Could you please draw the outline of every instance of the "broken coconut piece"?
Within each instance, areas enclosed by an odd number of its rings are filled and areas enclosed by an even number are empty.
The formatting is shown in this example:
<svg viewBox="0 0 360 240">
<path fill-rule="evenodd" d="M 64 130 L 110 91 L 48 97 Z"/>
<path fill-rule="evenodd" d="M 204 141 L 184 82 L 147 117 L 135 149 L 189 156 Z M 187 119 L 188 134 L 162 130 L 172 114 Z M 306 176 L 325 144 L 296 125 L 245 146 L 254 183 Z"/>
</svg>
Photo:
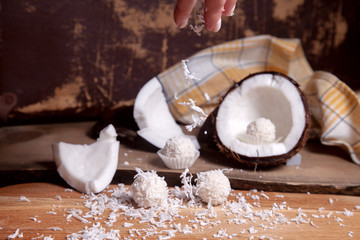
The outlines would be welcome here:
<svg viewBox="0 0 360 240">
<path fill-rule="evenodd" d="M 159 177 L 155 171 L 144 172 L 140 169 L 136 167 L 137 175 L 134 176 L 135 179 L 131 186 L 131 192 L 134 200 L 139 207 L 147 208 L 154 207 L 162 207 L 166 205 L 167 201 L 168 193 L 167 184 L 164 179 L 164 177 Z"/>
<path fill-rule="evenodd" d="M 224 174 L 222 170 L 210 170 L 212 171 L 201 172 L 197 174 L 196 185 L 196 192 L 201 198 L 204 202 L 209 203 L 213 205 L 218 205 L 226 201 L 230 193 L 231 189 L 230 183 L 228 178 Z"/>
<path fill-rule="evenodd" d="M 57 170 L 61 177 L 72 187 L 81 192 L 89 194 L 90 192 L 96 193 L 100 192 L 106 188 L 111 182 L 116 171 L 118 162 L 119 143 L 116 139 L 117 135 L 115 128 L 111 124 L 102 130 L 97 141 L 89 145 L 72 144 L 61 142 L 53 144 L 53 155 L 57 166 Z"/>
<path fill-rule="evenodd" d="M 183 169 L 190 168 L 194 163 L 197 159 L 199 157 L 200 153 L 196 148 L 190 139 L 186 137 L 179 135 L 181 136 L 176 136 L 169 139 L 166 143 L 164 147 L 157 152 L 160 157 L 168 168 L 175 169 Z"/>
<path fill-rule="evenodd" d="M 160 149 L 164 147 L 167 140 L 175 136 L 183 135 L 191 139 L 198 150 L 200 146 L 195 136 L 187 135 L 184 134 L 181 128 L 176 122 L 170 112 L 161 86 L 159 82 L 156 78 L 153 78 L 142 87 L 137 96 L 134 105 L 134 109 L 133 116 L 139 128 L 138 135 L 140 136 L 153 145 Z"/>
<path fill-rule="evenodd" d="M 299 88 L 297 83 L 289 77 L 283 74 L 275 72 L 263 72 L 250 75 L 229 90 L 218 107 L 214 112 L 214 121 L 216 137 L 216 142 L 221 151 L 230 157 L 250 166 L 273 166 L 285 162 L 299 151 L 305 145 L 310 127 L 310 113 L 305 96 Z"/>
</svg>

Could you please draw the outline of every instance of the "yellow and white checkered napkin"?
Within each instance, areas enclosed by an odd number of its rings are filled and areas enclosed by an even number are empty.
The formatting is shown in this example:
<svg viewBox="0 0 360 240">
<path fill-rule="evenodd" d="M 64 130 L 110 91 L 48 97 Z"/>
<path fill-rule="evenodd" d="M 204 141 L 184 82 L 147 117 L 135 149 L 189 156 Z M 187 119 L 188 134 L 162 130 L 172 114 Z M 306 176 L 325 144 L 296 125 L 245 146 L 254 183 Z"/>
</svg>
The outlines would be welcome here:
<svg viewBox="0 0 360 240">
<path fill-rule="evenodd" d="M 360 164 L 360 102 L 356 94 L 344 83 L 335 76 L 329 73 L 321 71 L 313 71 L 305 56 L 299 39 L 282 39 L 267 35 L 253 37 L 236 40 L 205 49 L 188 58 L 186 62 L 180 62 L 156 77 L 162 85 L 164 94 L 174 119 L 185 124 L 193 123 L 192 114 L 187 106 L 179 103 L 187 102 L 191 99 L 196 100 L 196 105 L 202 108 L 206 114 L 210 114 L 218 104 L 219 100 L 232 85 L 252 73 L 263 71 L 278 71 L 291 77 L 299 83 L 303 91 L 308 98 L 313 117 L 321 127 L 321 143 L 328 145 L 337 145 L 346 149 L 355 163 Z"/>
</svg>

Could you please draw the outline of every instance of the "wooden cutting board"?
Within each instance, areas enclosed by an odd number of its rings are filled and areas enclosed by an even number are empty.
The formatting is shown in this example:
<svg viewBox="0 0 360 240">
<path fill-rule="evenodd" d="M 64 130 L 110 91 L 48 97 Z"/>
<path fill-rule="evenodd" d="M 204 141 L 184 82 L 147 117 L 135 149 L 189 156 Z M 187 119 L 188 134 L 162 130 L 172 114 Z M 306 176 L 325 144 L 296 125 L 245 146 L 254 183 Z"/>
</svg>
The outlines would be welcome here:
<svg viewBox="0 0 360 240">
<path fill-rule="evenodd" d="M 139 218 L 131 219 L 124 216 L 125 210 L 118 210 L 119 215 L 112 226 L 107 227 L 106 222 L 110 213 L 110 207 L 105 208 L 106 210 L 95 219 L 83 217 L 90 211 L 90 206 L 96 202 L 75 191 L 70 191 L 65 187 L 48 183 L 28 183 L 0 188 L 0 239 L 5 239 L 16 232 L 26 239 L 43 239 L 50 236 L 54 239 L 64 239 L 69 235 L 76 233 L 80 235 L 85 228 L 95 231 L 94 224 L 100 224 L 108 234 L 111 230 L 119 231 L 120 239 L 159 239 L 160 235 L 166 237 L 169 230 L 173 232 L 173 239 L 305 239 L 360 239 L 360 197 L 312 194 L 279 193 L 273 192 L 233 191 L 228 199 L 233 205 L 226 205 L 214 207 L 212 216 L 206 215 L 202 218 L 196 216 L 207 209 L 207 205 L 197 208 L 179 208 L 177 212 L 178 216 L 169 221 L 162 227 L 155 227 L 155 223 L 141 222 Z M 118 185 L 111 185 L 103 194 L 113 201 L 120 201 L 121 197 L 110 197 L 114 189 L 119 189 Z M 236 208 L 245 204 L 253 206 L 248 210 Z M 145 237 L 145 233 L 150 231 L 154 232 L 152 236 Z M 76 214 L 70 214 L 71 211 L 83 211 Z M 181 205 L 186 207 L 186 201 Z M 134 206 L 137 210 L 133 202 L 130 207 Z M 160 221 L 155 217 L 155 222 Z M 286 223 L 281 223 L 284 218 Z M 128 192 L 128 186 L 124 187 Z M 88 201 L 86 207 L 84 201 Z M 143 216 L 147 211 L 143 210 Z"/>
<path fill-rule="evenodd" d="M 215 150 L 203 148 L 200 157 L 190 169 L 193 174 L 203 171 L 215 169 L 234 169 L 227 174 L 234 189 L 255 189 L 270 191 L 291 192 L 332 193 L 341 194 L 360 195 L 360 167 L 352 162 L 346 152 L 339 148 L 324 146 L 316 142 L 308 142 L 307 146 L 301 152 L 302 160 L 300 164 L 291 166 L 286 165 L 264 170 L 245 169 L 236 162 L 226 159 L 222 154 Z M 96 122 L 77 122 L 75 123 L 63 123 L 4 127 L 0 128 L 0 186 L 11 184 L 29 182 L 47 182 L 64 183 L 57 173 L 52 154 L 52 144 L 61 141 L 76 144 L 89 144 L 96 141 L 87 134 Z M 119 162 L 117 171 L 112 183 L 120 183 L 131 184 L 137 167 L 145 171 L 150 170 L 156 170 L 160 176 L 164 176 L 170 186 L 179 185 L 180 181 L 179 176 L 183 170 L 173 170 L 166 167 L 156 153 L 156 150 L 141 142 L 134 143 L 125 139 L 120 142 Z"/>
</svg>

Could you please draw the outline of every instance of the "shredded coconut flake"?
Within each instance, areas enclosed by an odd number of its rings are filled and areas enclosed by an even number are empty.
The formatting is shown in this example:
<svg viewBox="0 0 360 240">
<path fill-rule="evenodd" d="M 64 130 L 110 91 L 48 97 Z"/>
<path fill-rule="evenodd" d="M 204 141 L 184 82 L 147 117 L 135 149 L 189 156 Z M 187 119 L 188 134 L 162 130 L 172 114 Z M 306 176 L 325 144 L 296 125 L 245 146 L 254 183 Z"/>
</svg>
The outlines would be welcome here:
<svg viewBox="0 0 360 240">
<path fill-rule="evenodd" d="M 16 230 L 13 234 L 12 234 L 7 237 L 7 239 L 15 239 L 17 237 L 19 237 L 17 236 L 21 233 L 19 231 L 21 230 L 17 229 Z"/>
<path fill-rule="evenodd" d="M 197 114 L 193 114 L 192 117 L 192 123 L 184 127 L 190 132 L 195 128 L 202 125 L 205 121 L 208 116 L 203 110 L 203 109 L 197 106 L 196 105 L 194 100 L 190 98 L 189 97 L 189 102 L 184 102 L 178 103 L 184 106 L 189 106 L 190 110 L 194 111 Z"/>
<path fill-rule="evenodd" d="M 19 198 L 19 202 L 29 202 L 30 203 L 31 202 L 28 198 L 24 196 L 20 196 Z"/>
<path fill-rule="evenodd" d="M 63 229 L 59 227 L 51 227 L 47 229 L 49 229 L 55 231 L 63 231 Z"/>
<path fill-rule="evenodd" d="M 190 71 L 188 65 L 189 61 L 187 58 L 186 60 L 182 60 L 182 65 L 184 74 L 187 80 L 195 80 L 197 81 L 201 79 L 197 77 L 196 78 L 195 74 Z"/>
</svg>

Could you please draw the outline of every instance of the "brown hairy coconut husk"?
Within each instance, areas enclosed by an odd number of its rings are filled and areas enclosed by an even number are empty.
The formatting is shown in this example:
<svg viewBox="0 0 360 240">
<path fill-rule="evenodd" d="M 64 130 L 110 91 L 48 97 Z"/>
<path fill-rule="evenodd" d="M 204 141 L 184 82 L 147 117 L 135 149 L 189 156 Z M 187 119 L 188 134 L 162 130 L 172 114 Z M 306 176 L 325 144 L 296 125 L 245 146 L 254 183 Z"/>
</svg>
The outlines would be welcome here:
<svg viewBox="0 0 360 240">
<path fill-rule="evenodd" d="M 288 76 L 277 72 L 259 72 L 248 76 L 232 87 L 224 96 L 218 106 L 208 118 L 205 126 L 215 142 L 220 151 L 230 158 L 234 159 L 243 164 L 249 167 L 270 167 L 279 165 L 285 162 L 300 151 L 305 145 L 309 134 L 311 122 L 311 117 L 309 107 L 305 96 L 299 87 L 298 83 Z"/>
</svg>

